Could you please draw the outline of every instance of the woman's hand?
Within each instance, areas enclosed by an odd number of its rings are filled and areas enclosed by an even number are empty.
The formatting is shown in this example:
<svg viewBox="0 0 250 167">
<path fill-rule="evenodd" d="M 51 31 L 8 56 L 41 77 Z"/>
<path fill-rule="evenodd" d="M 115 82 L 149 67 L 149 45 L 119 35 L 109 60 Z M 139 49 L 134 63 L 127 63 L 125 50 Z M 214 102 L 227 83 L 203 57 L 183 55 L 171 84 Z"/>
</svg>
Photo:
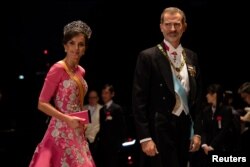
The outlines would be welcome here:
<svg viewBox="0 0 250 167">
<path fill-rule="evenodd" d="M 80 131 L 84 133 L 87 127 L 86 123 L 85 125 L 84 123 L 85 119 L 74 116 L 68 116 L 67 123 L 71 128 L 75 129 L 77 129 L 75 128 L 80 129 Z"/>
</svg>

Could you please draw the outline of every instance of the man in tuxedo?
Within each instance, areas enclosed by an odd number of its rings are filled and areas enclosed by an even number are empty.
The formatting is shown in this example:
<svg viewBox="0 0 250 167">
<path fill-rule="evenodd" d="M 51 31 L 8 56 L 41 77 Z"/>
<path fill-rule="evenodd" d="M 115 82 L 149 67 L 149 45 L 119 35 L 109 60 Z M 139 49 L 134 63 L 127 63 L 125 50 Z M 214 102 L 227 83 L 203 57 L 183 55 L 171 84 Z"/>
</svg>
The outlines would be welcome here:
<svg viewBox="0 0 250 167">
<path fill-rule="evenodd" d="M 189 152 L 196 152 L 200 147 L 201 139 L 200 135 L 201 131 L 201 122 L 199 118 L 199 100 L 201 96 L 201 76 L 196 53 L 188 49 L 182 47 L 180 43 L 181 38 L 187 27 L 186 17 L 182 10 L 174 7 L 165 8 L 161 15 L 160 24 L 160 29 L 163 34 L 164 40 L 160 44 L 144 50 L 139 53 L 134 75 L 132 102 L 136 128 L 142 151 L 140 166 L 143 167 L 147 166 L 154 167 L 186 167 L 188 163 Z"/>
<path fill-rule="evenodd" d="M 117 104 L 112 100 L 115 95 L 114 87 L 111 85 L 107 84 L 103 87 L 102 92 L 102 99 L 104 103 L 104 107 L 101 108 L 100 113 L 100 130 L 98 134 L 99 142 L 99 159 L 97 165 L 97 167 L 119 167 L 124 165 L 122 161 L 120 160 L 122 144 L 125 140 L 126 131 L 126 127 L 124 115 L 123 111 L 121 106 Z"/>
</svg>

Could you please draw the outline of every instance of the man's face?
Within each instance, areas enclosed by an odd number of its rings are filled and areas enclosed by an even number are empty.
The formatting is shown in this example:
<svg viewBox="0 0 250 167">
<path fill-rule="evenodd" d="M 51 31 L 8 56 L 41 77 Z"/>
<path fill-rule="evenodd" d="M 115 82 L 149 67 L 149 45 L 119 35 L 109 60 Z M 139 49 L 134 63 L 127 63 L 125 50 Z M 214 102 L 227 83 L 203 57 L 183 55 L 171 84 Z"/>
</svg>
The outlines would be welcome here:
<svg viewBox="0 0 250 167">
<path fill-rule="evenodd" d="M 166 40 L 172 44 L 174 46 L 178 46 L 180 42 L 181 37 L 186 28 L 186 25 L 183 24 L 182 19 L 183 19 L 181 15 L 178 13 L 165 13 L 163 22 L 160 25 L 161 32 L 163 33 L 165 40 Z"/>
<path fill-rule="evenodd" d="M 112 100 L 112 99 L 114 95 L 114 93 L 111 93 L 109 89 L 107 88 L 106 88 L 102 90 L 102 99 L 105 104 L 111 100 Z"/>
<path fill-rule="evenodd" d="M 99 95 L 95 92 L 93 91 L 89 93 L 88 100 L 90 105 L 92 105 L 92 106 L 97 104 L 99 99 L 98 96 Z"/>
</svg>

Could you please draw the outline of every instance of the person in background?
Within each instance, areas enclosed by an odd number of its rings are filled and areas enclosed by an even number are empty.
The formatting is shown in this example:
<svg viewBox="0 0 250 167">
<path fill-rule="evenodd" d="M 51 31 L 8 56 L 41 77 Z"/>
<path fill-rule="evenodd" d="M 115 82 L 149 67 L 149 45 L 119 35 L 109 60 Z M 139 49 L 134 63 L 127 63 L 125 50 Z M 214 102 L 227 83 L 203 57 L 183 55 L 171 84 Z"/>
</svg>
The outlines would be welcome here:
<svg viewBox="0 0 250 167">
<path fill-rule="evenodd" d="M 234 103 L 234 95 L 233 91 L 229 90 L 225 90 L 227 91 L 224 91 L 223 101 L 224 105 L 231 107 L 232 111 L 233 118 L 232 119 L 232 123 L 233 123 L 231 127 L 230 128 L 232 134 L 231 139 L 232 140 L 235 142 L 231 144 L 234 146 L 234 151 L 235 153 L 240 152 L 240 141 L 241 133 L 242 129 L 244 126 L 240 119 L 241 111 L 242 110 L 236 109 L 235 110 Z"/>
<path fill-rule="evenodd" d="M 241 97 L 247 104 L 249 106 L 250 106 L 250 82 L 246 82 L 244 83 L 239 87 L 238 92 L 238 93 Z M 245 122 L 250 122 L 250 107 L 247 107 L 245 109 L 246 114 L 243 116 L 241 116 L 241 120 Z"/>
<path fill-rule="evenodd" d="M 239 114 L 236 110 L 234 106 L 234 96 L 233 91 L 229 90 L 225 90 L 223 94 L 224 98 L 223 96 L 223 102 L 224 104 L 229 106 L 232 107 L 233 114 Z"/>
<path fill-rule="evenodd" d="M 122 146 L 122 144 L 125 140 L 126 131 L 126 127 L 124 115 L 122 107 L 114 102 L 113 99 L 115 95 L 115 91 L 113 86 L 109 84 L 107 84 L 103 86 L 101 97 L 102 95 L 102 100 L 104 104 L 103 108 L 101 108 L 100 113 L 100 130 L 98 135 L 99 139 L 98 138 L 99 149 L 98 154 L 99 152 L 99 156 L 97 164 L 98 167 L 119 167 L 124 165 L 122 161 L 120 159 L 120 153 Z"/>
<path fill-rule="evenodd" d="M 63 37 L 63 44 L 66 54 L 65 58 L 55 63 L 49 70 L 46 76 L 39 98 L 38 105 L 38 109 L 51 117 L 47 130 L 42 140 L 36 148 L 31 161 L 28 167 L 57 167 L 61 166 L 74 167 L 95 167 L 95 164 L 88 146 L 88 143 L 84 135 L 84 132 L 87 126 L 83 123 L 84 119 L 74 116 L 70 116 L 71 113 L 75 113 L 83 110 L 83 99 L 87 91 L 88 86 L 84 79 L 85 71 L 83 67 L 79 65 L 80 58 L 85 54 L 92 31 L 88 25 L 80 20 L 73 21 L 64 26 Z"/>
<path fill-rule="evenodd" d="M 168 7 L 163 10 L 160 19 L 160 29 L 165 39 L 160 44 L 144 50 L 139 53 L 135 69 L 133 85 L 132 106 L 134 115 L 137 134 L 141 145 L 142 153 L 140 164 L 141 167 L 186 167 L 188 163 L 190 152 L 194 152 L 199 150 L 201 141 L 201 122 L 199 118 L 199 106 L 202 93 L 201 76 L 196 53 L 186 48 L 181 45 L 181 38 L 187 27 L 186 17 L 184 13 L 181 9 L 174 7 Z"/>
<path fill-rule="evenodd" d="M 100 110 L 102 107 L 101 103 L 100 105 L 99 103 L 99 99 L 98 92 L 95 90 L 90 90 L 88 94 L 88 104 L 84 106 L 84 109 L 86 109 L 90 111 L 91 121 L 90 125 L 89 123 L 85 132 L 85 135 L 89 143 L 89 145 L 92 155 L 95 161 L 97 154 L 97 144 L 98 144 L 96 140 L 96 136 L 99 131 L 100 127 L 100 118 L 99 120 L 100 114 Z"/>
<path fill-rule="evenodd" d="M 250 120 L 250 82 L 244 82 L 243 85 L 242 83 L 238 89 L 238 93 L 246 104 L 245 109 L 244 107 L 245 114 L 239 118 L 241 119 L 241 120 L 244 125 L 244 130 L 242 131 L 241 138 L 241 144 L 242 152 L 241 156 L 247 157 L 247 165 L 245 166 L 250 166 L 250 160 L 249 162 L 250 156 Z"/>
<path fill-rule="evenodd" d="M 233 125 L 233 116 L 232 107 L 224 103 L 224 92 L 222 86 L 218 84 L 212 84 L 208 86 L 206 96 L 208 105 L 203 109 L 202 119 L 203 123 L 202 142 L 201 146 L 203 150 L 204 154 L 204 166 L 208 166 L 211 161 L 211 155 L 228 156 L 232 155 L 234 151 L 234 146 L 238 141 L 235 140 L 234 135 L 231 130 L 231 128 Z"/>
</svg>

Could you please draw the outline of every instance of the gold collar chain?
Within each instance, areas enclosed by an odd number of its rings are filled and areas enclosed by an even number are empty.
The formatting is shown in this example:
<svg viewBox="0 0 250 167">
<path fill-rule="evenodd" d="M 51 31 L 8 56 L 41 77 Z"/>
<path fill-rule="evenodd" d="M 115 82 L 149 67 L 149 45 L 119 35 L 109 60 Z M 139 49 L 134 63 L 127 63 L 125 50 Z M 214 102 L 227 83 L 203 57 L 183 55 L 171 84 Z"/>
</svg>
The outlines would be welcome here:
<svg viewBox="0 0 250 167">
<path fill-rule="evenodd" d="M 167 52 L 165 51 L 164 51 L 163 47 L 159 44 L 157 45 L 160 50 L 163 54 L 169 61 L 171 65 L 175 70 L 175 71 L 179 73 L 181 71 L 185 64 L 186 55 L 184 49 L 182 53 L 183 57 L 182 61 L 179 67 L 176 67 L 172 62 L 168 56 Z"/>
</svg>

